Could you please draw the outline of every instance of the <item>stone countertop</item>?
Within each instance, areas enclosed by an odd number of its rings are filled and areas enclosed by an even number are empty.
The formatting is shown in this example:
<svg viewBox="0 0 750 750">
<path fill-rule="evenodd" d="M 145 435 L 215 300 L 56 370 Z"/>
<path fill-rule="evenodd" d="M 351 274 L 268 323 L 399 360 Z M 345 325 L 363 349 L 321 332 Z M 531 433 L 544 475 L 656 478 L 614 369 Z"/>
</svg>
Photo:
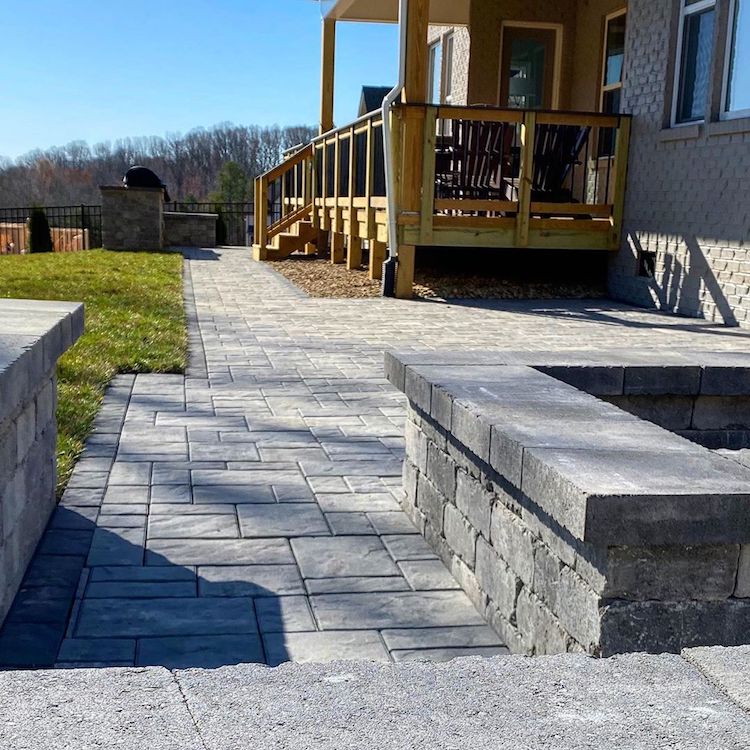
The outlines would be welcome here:
<svg viewBox="0 0 750 750">
<path fill-rule="evenodd" d="M 48 372 L 54 367 L 57 360 L 82 335 L 84 327 L 84 306 L 80 303 L 28 300 L 0 299 L 0 422 L 10 414 L 24 398 L 28 391 Z"/>
<path fill-rule="evenodd" d="M 741 354 L 619 353 L 465 353 L 387 354 L 385 371 L 391 382 L 404 392 L 412 404 L 444 430 L 461 450 L 466 450 L 517 491 L 534 512 L 545 513 L 577 539 L 600 545 L 723 544 L 750 543 L 750 469 L 604 402 L 589 392 L 706 394 L 700 389 L 705 381 L 711 394 L 728 374 L 734 392 L 742 393 L 750 382 L 750 357 Z M 571 377 L 571 368 L 581 368 L 574 385 L 560 380 L 558 370 Z M 604 371 L 615 368 L 616 378 Z"/>
<path fill-rule="evenodd" d="M 354 661 L 325 664 L 286 664 L 274 669 L 250 664 L 207 670 L 168 671 L 159 667 L 142 668 L 0 672 L 0 746 L 12 750 L 54 750 L 126 746 L 131 750 L 243 750 L 249 747 L 291 750 L 385 750 L 421 747 L 463 750 L 587 750 L 675 748 L 738 750 L 750 747 L 750 716 L 747 699 L 750 647 L 688 650 L 682 656 L 637 654 L 599 660 L 577 655 L 529 658 L 458 659 L 442 664 L 412 662 L 396 666 Z"/>
</svg>

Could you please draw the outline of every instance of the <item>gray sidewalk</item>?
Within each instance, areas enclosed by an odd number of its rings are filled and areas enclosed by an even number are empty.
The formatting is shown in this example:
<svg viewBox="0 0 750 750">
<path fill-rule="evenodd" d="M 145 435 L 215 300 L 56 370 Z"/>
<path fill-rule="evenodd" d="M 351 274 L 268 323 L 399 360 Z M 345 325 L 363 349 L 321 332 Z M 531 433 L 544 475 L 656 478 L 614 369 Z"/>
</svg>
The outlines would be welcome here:
<svg viewBox="0 0 750 750">
<path fill-rule="evenodd" d="M 456 659 L 447 664 L 414 663 L 389 665 L 371 663 L 289 664 L 273 669 L 249 664 L 212 670 L 167 671 L 161 668 L 45 671 L 0 673 L 0 747 L 15 750 L 92 750 L 105 747 L 132 750 L 313 750 L 403 750 L 414 748 L 469 750 L 650 750 L 665 748 L 692 750 L 745 750 L 750 744 L 750 716 L 748 709 L 750 653 L 747 648 L 730 649 L 696 649 L 683 655 L 649 656 L 641 654 L 598 660 L 576 655 L 533 658 Z"/>
<path fill-rule="evenodd" d="M 252 262 L 245 250 L 195 251 L 187 262 L 186 299 L 190 320 L 191 366 L 187 376 L 119 376 L 112 384 L 83 457 L 46 534 L 0 636 L 0 666 L 120 666 L 215 667 L 228 664 L 358 658 L 375 660 L 442 659 L 466 655 L 492 656 L 506 652 L 399 507 L 404 401 L 382 376 L 384 348 L 506 348 L 524 350 L 624 348 L 742 349 L 749 334 L 607 303 L 482 303 L 459 305 L 389 300 L 310 300 L 267 267 Z"/>
</svg>

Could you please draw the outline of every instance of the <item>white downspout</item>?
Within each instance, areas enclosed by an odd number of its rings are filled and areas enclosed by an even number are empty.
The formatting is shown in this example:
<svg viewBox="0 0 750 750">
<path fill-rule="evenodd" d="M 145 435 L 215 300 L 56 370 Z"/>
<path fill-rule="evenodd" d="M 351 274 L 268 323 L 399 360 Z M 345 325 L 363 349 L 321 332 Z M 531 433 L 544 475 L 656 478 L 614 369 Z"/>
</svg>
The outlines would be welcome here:
<svg viewBox="0 0 750 750">
<path fill-rule="evenodd" d="M 395 259 L 398 255 L 398 231 L 397 224 L 396 179 L 392 157 L 393 147 L 390 124 L 390 110 L 399 98 L 405 85 L 406 77 L 407 14 L 409 0 L 400 0 L 399 13 L 400 35 L 400 48 L 399 77 L 398 82 L 392 91 L 384 99 L 382 108 L 385 170 L 389 227 L 389 257 Z"/>
</svg>

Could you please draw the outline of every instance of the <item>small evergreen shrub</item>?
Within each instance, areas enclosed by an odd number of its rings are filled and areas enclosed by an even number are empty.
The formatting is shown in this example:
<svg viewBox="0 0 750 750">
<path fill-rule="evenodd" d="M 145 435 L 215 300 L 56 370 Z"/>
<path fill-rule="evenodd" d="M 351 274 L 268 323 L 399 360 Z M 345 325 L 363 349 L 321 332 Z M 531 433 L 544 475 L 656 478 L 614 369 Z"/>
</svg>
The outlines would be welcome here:
<svg viewBox="0 0 750 750">
<path fill-rule="evenodd" d="M 218 217 L 216 223 L 216 242 L 217 246 L 223 246 L 227 244 L 228 234 L 228 230 L 225 218 L 221 209 L 217 206 L 216 211 Z"/>
<path fill-rule="evenodd" d="M 32 253 L 53 252 L 53 243 L 49 223 L 44 209 L 37 207 L 32 210 L 29 219 L 29 251 Z"/>
</svg>

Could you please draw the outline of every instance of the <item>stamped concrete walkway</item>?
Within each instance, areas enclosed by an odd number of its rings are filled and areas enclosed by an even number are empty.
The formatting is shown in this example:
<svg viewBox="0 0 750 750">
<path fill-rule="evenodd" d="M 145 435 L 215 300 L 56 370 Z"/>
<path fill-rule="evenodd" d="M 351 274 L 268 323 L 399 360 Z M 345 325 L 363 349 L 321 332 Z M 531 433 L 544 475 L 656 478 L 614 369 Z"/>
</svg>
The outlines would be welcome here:
<svg viewBox="0 0 750 750">
<path fill-rule="evenodd" d="M 481 303 L 461 305 L 389 300 L 311 300 L 269 268 L 251 261 L 245 249 L 189 252 L 186 267 L 186 302 L 190 319 L 191 361 L 188 376 L 120 376 L 114 380 L 83 457 L 42 542 L 0 636 L 0 666 L 125 666 L 210 667 L 241 662 L 282 662 L 354 657 L 378 660 L 443 659 L 461 655 L 496 655 L 505 650 L 399 508 L 404 402 L 383 377 L 384 348 L 501 348 L 525 350 L 628 348 L 737 349 L 747 347 L 749 333 L 604 303 Z"/>
</svg>

